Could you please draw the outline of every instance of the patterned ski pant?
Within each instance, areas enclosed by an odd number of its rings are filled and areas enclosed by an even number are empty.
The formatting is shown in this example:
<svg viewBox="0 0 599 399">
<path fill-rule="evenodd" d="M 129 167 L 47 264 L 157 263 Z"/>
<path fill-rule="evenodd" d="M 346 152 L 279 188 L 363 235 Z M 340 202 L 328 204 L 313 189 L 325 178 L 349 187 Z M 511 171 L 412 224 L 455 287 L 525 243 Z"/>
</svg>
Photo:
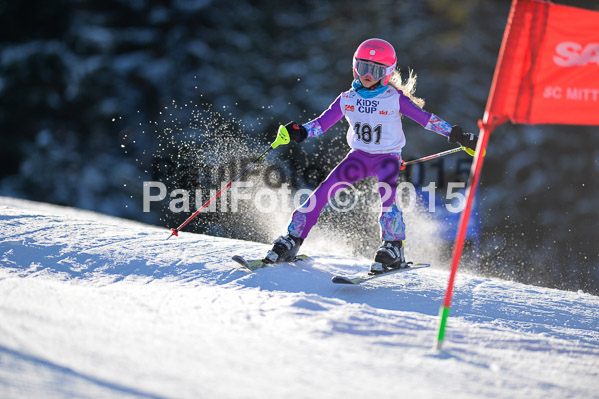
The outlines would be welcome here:
<svg viewBox="0 0 599 399">
<path fill-rule="evenodd" d="M 379 191 L 382 206 L 379 221 L 382 241 L 400 241 L 405 239 L 405 226 L 401 212 L 396 199 L 397 180 L 400 170 L 401 154 L 396 153 L 384 154 L 372 154 L 357 150 L 352 150 L 343 160 L 313 192 L 305 202 L 293 212 L 288 228 L 288 233 L 296 237 L 306 238 L 312 227 L 316 224 L 323 208 L 338 191 L 354 183 L 367 177 L 377 177 L 379 184 Z"/>
</svg>

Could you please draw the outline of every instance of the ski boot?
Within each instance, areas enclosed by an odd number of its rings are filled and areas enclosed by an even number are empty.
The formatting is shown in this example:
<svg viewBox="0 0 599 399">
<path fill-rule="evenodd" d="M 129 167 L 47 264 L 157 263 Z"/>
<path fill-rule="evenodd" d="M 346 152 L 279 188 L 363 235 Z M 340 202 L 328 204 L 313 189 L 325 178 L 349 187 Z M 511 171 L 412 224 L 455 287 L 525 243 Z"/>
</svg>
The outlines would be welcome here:
<svg viewBox="0 0 599 399">
<path fill-rule="evenodd" d="M 370 268 L 370 273 L 373 274 L 383 273 L 393 269 L 403 268 L 407 265 L 404 258 L 403 241 L 384 241 L 376 253 L 374 261 Z"/>
<path fill-rule="evenodd" d="M 282 262 L 286 262 L 294 259 L 298 252 L 300 247 L 303 242 L 303 239 L 293 236 L 289 235 L 278 237 L 273 243 L 273 248 L 269 251 L 268 251 L 266 256 L 262 261 L 270 264 Z"/>
</svg>

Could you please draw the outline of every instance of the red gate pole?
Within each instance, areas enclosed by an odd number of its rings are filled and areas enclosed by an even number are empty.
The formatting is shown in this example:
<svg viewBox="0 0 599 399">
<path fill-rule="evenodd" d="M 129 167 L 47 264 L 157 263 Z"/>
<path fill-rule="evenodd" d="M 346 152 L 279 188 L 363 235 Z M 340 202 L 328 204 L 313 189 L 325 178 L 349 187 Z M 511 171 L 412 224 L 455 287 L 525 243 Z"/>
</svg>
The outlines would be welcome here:
<svg viewBox="0 0 599 399">
<path fill-rule="evenodd" d="M 471 168 L 468 185 L 466 192 L 466 205 L 460 216 L 451 265 L 451 271 L 445 297 L 439 313 L 440 318 L 439 323 L 438 333 L 435 345 L 435 350 L 440 351 L 444 340 L 445 332 L 447 321 L 449 315 L 455 278 L 462 253 L 465 240 L 474 197 L 483 165 L 484 156 L 493 127 L 486 124 L 486 117 L 485 122 L 479 121 L 480 134 L 474 159 Z"/>
</svg>

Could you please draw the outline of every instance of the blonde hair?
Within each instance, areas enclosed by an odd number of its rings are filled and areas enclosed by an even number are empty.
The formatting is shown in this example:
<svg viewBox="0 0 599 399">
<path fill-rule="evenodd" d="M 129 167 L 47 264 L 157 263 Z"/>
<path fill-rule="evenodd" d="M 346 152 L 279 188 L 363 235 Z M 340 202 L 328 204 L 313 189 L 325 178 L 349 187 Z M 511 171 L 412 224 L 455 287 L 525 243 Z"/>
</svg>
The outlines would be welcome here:
<svg viewBox="0 0 599 399">
<path fill-rule="evenodd" d="M 404 82 L 401 75 L 399 68 L 393 71 L 388 84 L 393 87 L 397 89 L 402 91 L 404 95 L 408 96 L 415 104 L 422 108 L 425 103 L 424 99 L 415 96 L 416 85 L 417 75 L 412 71 L 414 70 L 409 69 L 409 75 L 406 81 Z"/>
</svg>

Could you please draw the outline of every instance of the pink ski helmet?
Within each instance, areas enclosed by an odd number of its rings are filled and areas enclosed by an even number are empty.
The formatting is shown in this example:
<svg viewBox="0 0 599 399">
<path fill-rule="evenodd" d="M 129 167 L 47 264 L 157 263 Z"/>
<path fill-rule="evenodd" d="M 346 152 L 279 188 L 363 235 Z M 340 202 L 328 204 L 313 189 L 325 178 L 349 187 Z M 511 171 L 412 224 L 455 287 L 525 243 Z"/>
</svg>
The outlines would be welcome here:
<svg viewBox="0 0 599 399">
<path fill-rule="evenodd" d="M 388 42 L 384 40 L 376 38 L 372 38 L 365 41 L 358 46 L 353 58 L 353 73 L 354 79 L 370 74 L 373 79 L 380 80 L 383 85 L 387 85 L 392 74 L 396 67 L 397 59 L 395 51 L 392 45 Z"/>
</svg>

